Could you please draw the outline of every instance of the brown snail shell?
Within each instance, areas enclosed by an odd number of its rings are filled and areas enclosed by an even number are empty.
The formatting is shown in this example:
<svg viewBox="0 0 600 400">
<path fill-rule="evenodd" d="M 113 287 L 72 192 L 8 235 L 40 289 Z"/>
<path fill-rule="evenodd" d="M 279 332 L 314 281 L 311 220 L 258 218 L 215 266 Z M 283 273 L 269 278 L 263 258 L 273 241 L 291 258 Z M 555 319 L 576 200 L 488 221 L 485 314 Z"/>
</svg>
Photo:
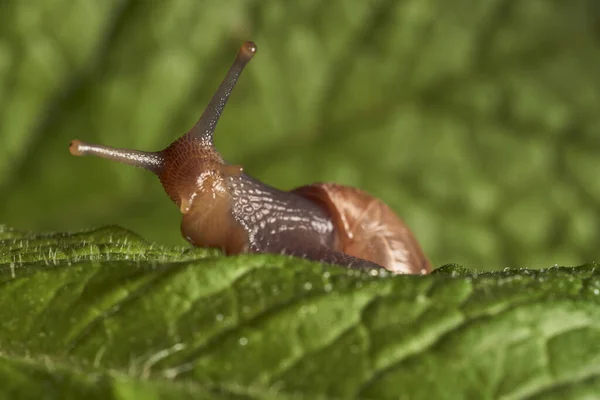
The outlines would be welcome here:
<svg viewBox="0 0 600 400">
<path fill-rule="evenodd" d="M 331 183 L 317 183 L 296 188 L 292 191 L 321 204 L 330 213 L 336 231 L 335 250 L 374 262 L 395 273 L 410 274 L 428 274 L 431 270 L 431 265 L 413 234 L 404 222 L 384 202 L 357 188 Z"/>
</svg>

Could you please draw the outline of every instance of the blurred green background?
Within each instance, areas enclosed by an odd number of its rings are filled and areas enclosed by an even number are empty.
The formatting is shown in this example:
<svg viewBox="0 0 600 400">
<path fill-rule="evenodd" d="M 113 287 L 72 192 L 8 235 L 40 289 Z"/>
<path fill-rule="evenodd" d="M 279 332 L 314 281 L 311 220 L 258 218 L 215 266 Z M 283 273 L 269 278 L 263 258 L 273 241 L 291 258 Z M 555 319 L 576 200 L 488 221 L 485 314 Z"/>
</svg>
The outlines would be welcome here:
<svg viewBox="0 0 600 400">
<path fill-rule="evenodd" d="M 232 61 L 242 40 L 255 40 L 259 51 L 243 74 L 216 131 L 217 147 L 228 161 L 243 165 L 248 173 L 284 190 L 315 181 L 333 181 L 363 188 L 386 201 L 410 224 L 435 265 L 454 262 L 476 269 L 570 265 L 596 260 L 600 189 L 600 3 L 596 0 L 408 0 L 250 1 L 0 0 L 0 222 L 24 230 L 72 230 L 116 223 L 163 244 L 184 243 L 179 234 L 180 215 L 152 174 L 99 159 L 70 157 L 67 148 L 71 138 L 150 151 L 161 149 L 193 126 Z"/>
</svg>

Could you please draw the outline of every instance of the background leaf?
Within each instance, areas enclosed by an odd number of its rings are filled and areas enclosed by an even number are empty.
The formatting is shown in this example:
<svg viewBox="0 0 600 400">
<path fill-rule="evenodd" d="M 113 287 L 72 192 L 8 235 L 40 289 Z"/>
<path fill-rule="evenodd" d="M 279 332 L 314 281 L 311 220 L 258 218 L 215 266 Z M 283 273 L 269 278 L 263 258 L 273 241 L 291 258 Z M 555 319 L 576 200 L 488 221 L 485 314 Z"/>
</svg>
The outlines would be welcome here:
<svg viewBox="0 0 600 400">
<path fill-rule="evenodd" d="M 4 229 L 0 243 L 0 377 L 0 398 L 92 398 L 113 399 L 198 397 L 224 399 L 279 398 L 288 399 L 311 398 L 411 399 L 452 398 L 578 398 L 597 394 L 600 387 L 600 271 L 596 265 L 542 270 L 523 269 L 481 274 L 448 265 L 427 276 L 393 276 L 311 263 L 303 260 L 270 255 L 221 257 L 209 251 L 178 248 L 159 248 L 122 229 L 113 227 L 73 234 L 27 234 Z"/>
<path fill-rule="evenodd" d="M 51 0 L 40 2 L 1 0 L 0 5 L 0 221 L 22 229 L 70 230 L 117 223 L 163 244 L 184 244 L 179 233 L 180 215 L 151 174 L 99 160 L 70 158 L 66 147 L 73 138 L 119 146 L 153 150 L 163 148 L 193 124 L 220 81 L 243 40 L 253 39 L 260 51 L 245 72 L 217 129 L 217 145 L 225 157 L 271 185 L 287 189 L 315 181 L 333 181 L 361 187 L 386 200 L 412 227 L 435 265 L 454 261 L 477 269 L 525 266 L 573 265 L 595 259 L 598 232 L 600 96 L 599 4 L 595 1 L 428 0 L 318 1 L 203 1 Z"/>
</svg>

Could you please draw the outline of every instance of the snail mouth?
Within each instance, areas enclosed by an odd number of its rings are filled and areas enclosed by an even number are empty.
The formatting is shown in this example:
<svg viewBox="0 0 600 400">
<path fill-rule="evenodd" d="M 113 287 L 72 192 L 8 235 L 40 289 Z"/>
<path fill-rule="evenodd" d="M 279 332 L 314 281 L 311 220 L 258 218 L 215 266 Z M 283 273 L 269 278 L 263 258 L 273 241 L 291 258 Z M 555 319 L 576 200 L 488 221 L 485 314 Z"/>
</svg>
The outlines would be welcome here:
<svg viewBox="0 0 600 400">
<path fill-rule="evenodd" d="M 213 207 L 215 202 L 219 202 L 222 199 L 227 197 L 226 189 L 223 181 L 223 177 L 215 170 L 206 170 L 193 179 L 188 181 L 185 185 L 180 186 L 178 192 L 178 199 L 177 203 L 182 214 L 186 214 L 195 213 L 194 209 L 197 205 L 201 205 L 201 210 L 195 210 L 204 212 Z"/>
<path fill-rule="evenodd" d="M 180 204 L 180 210 L 183 215 L 188 214 L 191 210 L 194 199 L 197 195 L 197 193 L 193 193 L 191 196 L 181 197 Z"/>
<path fill-rule="evenodd" d="M 226 183 L 227 178 L 241 175 L 243 170 L 242 166 L 234 165 L 221 164 L 213 168 L 205 170 L 196 177 L 194 182 L 190 182 L 186 185 L 182 185 L 179 191 L 179 207 L 182 214 L 187 214 L 200 212 L 204 213 L 221 203 L 229 201 L 230 197 L 229 189 Z M 194 204 L 202 204 L 202 210 L 194 210 Z"/>
<path fill-rule="evenodd" d="M 179 209 L 183 215 L 203 215 L 212 212 L 217 207 L 229 204 L 229 193 L 222 184 L 212 181 L 211 181 L 191 192 L 179 196 Z"/>
<path fill-rule="evenodd" d="M 209 213 L 218 202 L 218 198 L 211 193 L 196 191 L 188 195 L 180 197 L 180 202 L 179 206 L 180 210 L 183 215 L 193 215 Z"/>
</svg>

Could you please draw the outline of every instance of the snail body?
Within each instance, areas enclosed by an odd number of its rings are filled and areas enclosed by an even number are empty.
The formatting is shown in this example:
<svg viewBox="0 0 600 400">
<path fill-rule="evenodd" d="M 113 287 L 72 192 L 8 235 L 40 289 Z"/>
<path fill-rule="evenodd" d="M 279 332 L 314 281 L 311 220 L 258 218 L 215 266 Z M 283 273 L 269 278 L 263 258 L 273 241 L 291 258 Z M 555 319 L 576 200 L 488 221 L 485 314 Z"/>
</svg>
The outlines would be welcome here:
<svg viewBox="0 0 600 400">
<path fill-rule="evenodd" d="M 384 268 L 395 273 L 424 274 L 430 272 L 431 267 L 419 244 L 403 221 L 383 202 L 358 189 L 330 183 L 312 184 L 286 192 L 269 186 L 244 173 L 242 166 L 226 163 L 213 146 L 213 132 L 231 92 L 244 67 L 256 52 L 255 44 L 247 41 L 242 46 L 233 64 L 203 114 L 193 128 L 162 151 L 148 152 L 90 144 L 75 140 L 70 143 L 70 153 L 77 156 L 93 155 L 146 169 L 157 175 L 167 194 L 182 212 L 181 232 L 185 239 L 195 246 L 220 248 L 228 255 L 244 253 L 280 253 L 352 268 Z"/>
</svg>

